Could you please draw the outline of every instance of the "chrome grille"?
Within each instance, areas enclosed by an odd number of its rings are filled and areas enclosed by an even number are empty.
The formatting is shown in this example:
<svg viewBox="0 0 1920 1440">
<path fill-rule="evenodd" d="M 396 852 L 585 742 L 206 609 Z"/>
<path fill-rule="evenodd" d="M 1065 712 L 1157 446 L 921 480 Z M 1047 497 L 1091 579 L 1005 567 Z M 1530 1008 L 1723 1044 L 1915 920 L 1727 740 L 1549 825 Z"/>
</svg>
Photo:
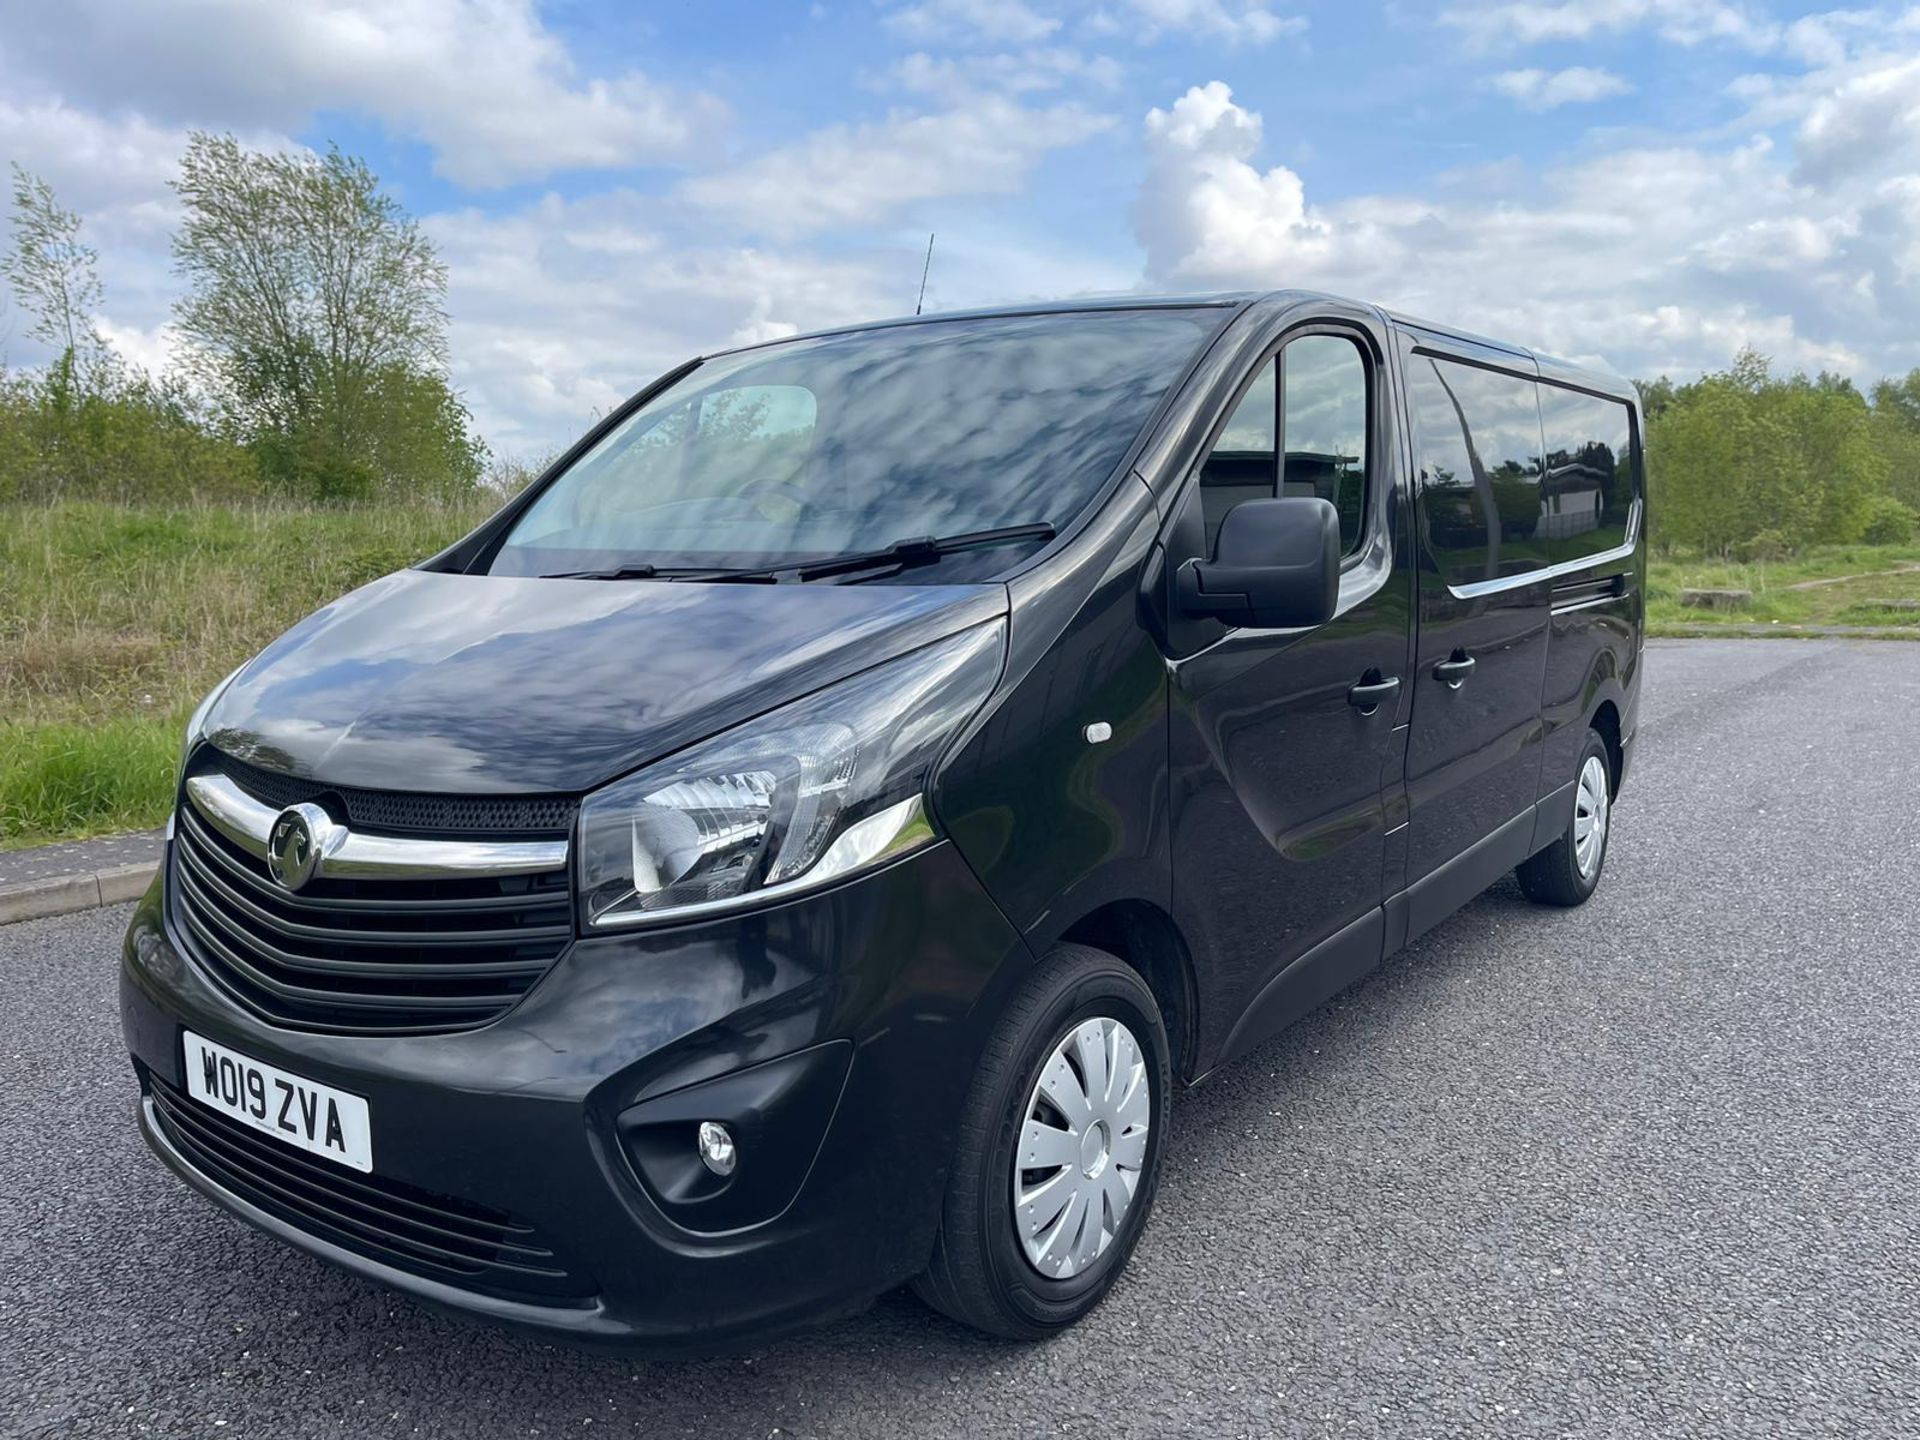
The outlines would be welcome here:
<svg viewBox="0 0 1920 1440">
<path fill-rule="evenodd" d="M 430 878 L 321 875 L 293 893 L 275 881 L 259 855 L 187 799 L 177 812 L 170 873 L 170 905 L 176 933 L 211 976 L 248 1008 L 276 1023 L 303 1029 L 349 1032 L 432 1032 L 467 1028 L 487 1022 L 517 1003 L 550 967 L 572 938 L 572 911 L 563 845 L 552 848 L 561 863 L 536 873 L 468 873 Z"/>
</svg>

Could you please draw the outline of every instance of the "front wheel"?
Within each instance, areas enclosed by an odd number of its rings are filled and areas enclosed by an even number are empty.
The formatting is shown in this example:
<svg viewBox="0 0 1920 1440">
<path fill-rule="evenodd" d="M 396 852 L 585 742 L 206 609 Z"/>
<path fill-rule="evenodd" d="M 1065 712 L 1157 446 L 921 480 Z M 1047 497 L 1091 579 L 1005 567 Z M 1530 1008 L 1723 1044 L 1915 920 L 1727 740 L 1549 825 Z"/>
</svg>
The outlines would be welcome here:
<svg viewBox="0 0 1920 1440">
<path fill-rule="evenodd" d="M 1039 1339 L 1067 1327 L 1097 1306 L 1125 1264 L 1147 1219 L 1156 1186 L 1172 1072 L 1164 1026 L 1152 993 L 1135 971 L 1104 951 L 1064 944 L 1051 953 L 1009 1004 L 986 1048 L 967 1103 L 931 1264 L 913 1286 L 925 1301 L 963 1323 L 1006 1338 Z"/>
<path fill-rule="evenodd" d="M 1612 775 L 1606 743 L 1597 732 L 1589 731 L 1576 773 L 1572 811 L 1567 827 L 1555 842 L 1519 866 L 1515 873 L 1524 894 L 1537 903 L 1566 907 L 1582 905 L 1597 888 L 1605 860 L 1612 819 Z"/>
</svg>

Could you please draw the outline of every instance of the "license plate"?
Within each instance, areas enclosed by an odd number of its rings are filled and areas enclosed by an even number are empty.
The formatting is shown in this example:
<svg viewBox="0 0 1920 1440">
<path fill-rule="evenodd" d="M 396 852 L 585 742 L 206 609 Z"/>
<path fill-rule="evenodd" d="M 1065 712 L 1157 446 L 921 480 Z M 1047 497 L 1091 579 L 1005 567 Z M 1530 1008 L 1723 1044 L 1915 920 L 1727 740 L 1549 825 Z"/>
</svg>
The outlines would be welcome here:
<svg viewBox="0 0 1920 1440">
<path fill-rule="evenodd" d="M 241 1054 L 189 1032 L 183 1032 L 186 1084 L 191 1097 L 216 1111 L 293 1146 L 365 1173 L 372 1170 L 369 1107 L 363 1098 L 311 1081 Z"/>
</svg>

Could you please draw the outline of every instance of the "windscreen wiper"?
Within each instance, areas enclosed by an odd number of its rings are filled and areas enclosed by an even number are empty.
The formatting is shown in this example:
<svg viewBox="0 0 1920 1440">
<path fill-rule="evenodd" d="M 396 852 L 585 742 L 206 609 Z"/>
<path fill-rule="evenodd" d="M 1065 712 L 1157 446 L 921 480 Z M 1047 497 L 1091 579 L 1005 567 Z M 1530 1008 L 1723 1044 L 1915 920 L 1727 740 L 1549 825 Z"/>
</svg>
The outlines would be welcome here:
<svg viewBox="0 0 1920 1440">
<path fill-rule="evenodd" d="M 647 563 L 635 563 L 609 568 L 542 574 L 537 578 L 550 579 L 617 580 L 656 578 L 660 573 L 654 565 Z"/>
<path fill-rule="evenodd" d="M 906 538 L 874 550 L 844 554 L 817 561 L 760 568 L 714 572 L 699 578 L 730 581 L 775 580 L 789 578 L 803 582 L 885 566 L 900 568 L 930 563 L 948 554 L 994 546 L 1052 539 L 1056 532 L 1052 523 L 1038 523 L 967 532 L 941 537 L 926 536 Z"/>
<path fill-rule="evenodd" d="M 732 575 L 731 571 L 688 567 L 661 567 L 645 562 L 635 562 L 607 568 L 542 574 L 536 578 L 619 581 L 652 579 L 675 580 L 717 578 Z"/>
</svg>

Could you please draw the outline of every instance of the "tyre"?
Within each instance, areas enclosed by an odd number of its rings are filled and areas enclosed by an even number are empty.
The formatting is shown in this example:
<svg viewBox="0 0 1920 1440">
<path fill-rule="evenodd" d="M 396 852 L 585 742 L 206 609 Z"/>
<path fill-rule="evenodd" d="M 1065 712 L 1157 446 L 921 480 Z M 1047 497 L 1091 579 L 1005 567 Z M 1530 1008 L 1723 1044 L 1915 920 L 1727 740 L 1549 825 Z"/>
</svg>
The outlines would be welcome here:
<svg viewBox="0 0 1920 1440">
<path fill-rule="evenodd" d="M 1048 955 L 1007 1006 L 987 1044 L 967 1100 L 931 1262 L 913 1287 L 925 1301 L 955 1319 L 991 1334 L 1012 1339 L 1039 1339 L 1060 1331 L 1095 1308 L 1124 1267 L 1147 1219 L 1156 1188 L 1171 1077 L 1168 1041 L 1155 999 L 1138 974 L 1115 957 L 1088 947 L 1064 944 Z"/>
<path fill-rule="evenodd" d="M 1515 873 L 1523 893 L 1536 903 L 1565 907 L 1583 904 L 1598 886 L 1604 865 L 1612 818 L 1612 775 L 1606 743 L 1598 733 L 1590 730 L 1575 773 L 1574 803 L 1567 828 L 1555 842 L 1519 866 Z"/>
</svg>

